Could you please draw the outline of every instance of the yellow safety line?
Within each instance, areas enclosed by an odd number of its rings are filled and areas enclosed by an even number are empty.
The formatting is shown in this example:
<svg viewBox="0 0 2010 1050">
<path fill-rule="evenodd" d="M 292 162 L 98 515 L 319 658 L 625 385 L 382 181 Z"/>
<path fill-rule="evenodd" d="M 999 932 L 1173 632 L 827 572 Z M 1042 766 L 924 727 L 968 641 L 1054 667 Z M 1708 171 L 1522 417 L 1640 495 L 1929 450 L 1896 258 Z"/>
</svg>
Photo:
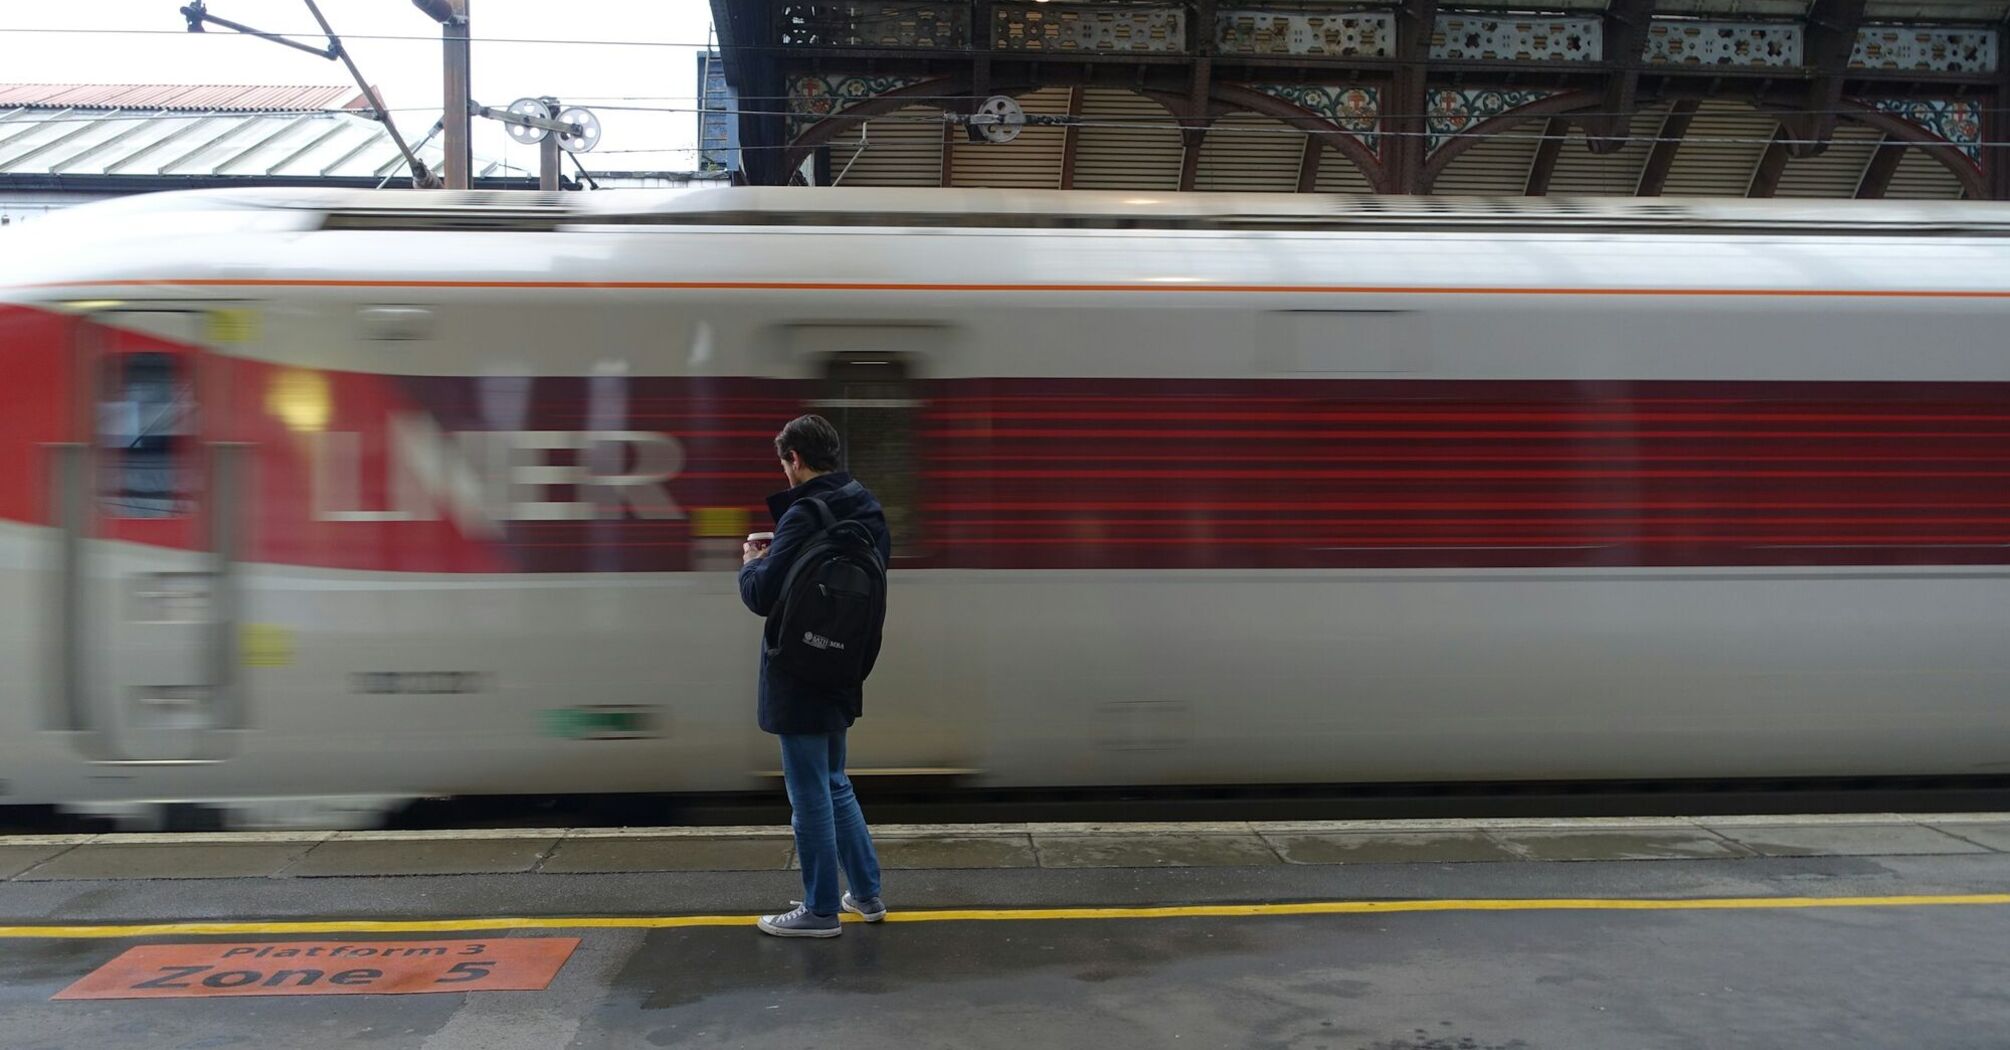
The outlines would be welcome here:
<svg viewBox="0 0 2010 1050">
<path fill-rule="evenodd" d="M 1499 911 L 1572 911 L 1595 910 L 1650 911 L 2010 905 L 2010 893 L 1851 897 L 1618 898 L 1437 899 L 1129 907 L 1089 907 L 1026 909 L 962 909 L 892 912 L 887 922 L 1099 920 Z M 0 925 L 0 939 L 131 938 L 169 936 L 276 935 L 343 933 L 414 933 L 538 929 L 656 929 L 752 925 L 754 917 L 744 915 L 481 917 L 418 920 L 207 921 L 94 925 Z"/>
</svg>

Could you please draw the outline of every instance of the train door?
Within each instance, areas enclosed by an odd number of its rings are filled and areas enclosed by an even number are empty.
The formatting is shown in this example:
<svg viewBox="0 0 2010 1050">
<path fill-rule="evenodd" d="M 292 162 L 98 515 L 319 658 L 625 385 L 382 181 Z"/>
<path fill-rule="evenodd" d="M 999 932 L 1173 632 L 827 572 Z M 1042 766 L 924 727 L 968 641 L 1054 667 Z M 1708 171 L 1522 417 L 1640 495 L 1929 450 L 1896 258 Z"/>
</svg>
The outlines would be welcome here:
<svg viewBox="0 0 2010 1050">
<path fill-rule="evenodd" d="M 214 440 L 221 411 L 221 362 L 200 349 L 213 315 L 183 310 L 118 310 L 95 315 L 80 326 L 76 360 L 75 441 L 56 450 L 52 501 L 63 544 L 58 610 L 63 633 L 59 654 L 67 719 L 87 757 L 112 762 L 198 762 L 219 760 L 231 750 L 231 732 L 245 724 L 235 673 L 235 560 L 243 490 L 244 447 Z"/>
<path fill-rule="evenodd" d="M 830 352 L 825 358 L 825 396 L 812 406 L 839 430 L 845 458 L 843 467 L 867 485 L 883 503 L 894 552 L 886 650 L 865 693 L 874 731 L 854 736 L 849 762 L 855 775 L 887 774 L 952 779 L 973 773 L 977 724 L 970 711 L 967 667 L 955 667 L 957 656 L 968 649 L 941 633 L 968 619 L 969 612 L 951 607 L 955 596 L 935 575 L 900 572 L 928 566 L 931 542 L 922 508 L 925 483 L 919 438 L 922 403 L 914 381 L 917 354 L 873 351 Z"/>
</svg>

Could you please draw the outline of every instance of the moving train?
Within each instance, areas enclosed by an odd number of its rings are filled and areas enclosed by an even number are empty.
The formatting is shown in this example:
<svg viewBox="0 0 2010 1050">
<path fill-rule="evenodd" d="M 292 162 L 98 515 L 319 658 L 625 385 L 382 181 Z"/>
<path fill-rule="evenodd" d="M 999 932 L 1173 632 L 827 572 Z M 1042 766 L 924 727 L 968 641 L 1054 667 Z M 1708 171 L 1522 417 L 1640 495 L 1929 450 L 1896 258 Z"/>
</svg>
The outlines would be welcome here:
<svg viewBox="0 0 2010 1050">
<path fill-rule="evenodd" d="M 770 438 L 794 414 L 821 411 L 844 431 L 850 466 L 886 503 L 896 546 L 887 642 L 850 745 L 854 770 L 986 787 L 1997 774 L 2010 764 L 2010 208 L 1985 204 L 1398 199 L 1313 196 L 726 188 L 577 194 L 230 190 L 156 195 L 81 206 L 0 236 L 0 802 L 118 813 L 175 801 L 218 806 L 245 822 L 340 820 L 427 795 L 746 790 L 774 784 L 775 745 L 752 720 L 758 622 L 739 605 L 733 578 L 743 535 L 768 526 L 761 499 L 784 485 Z"/>
</svg>

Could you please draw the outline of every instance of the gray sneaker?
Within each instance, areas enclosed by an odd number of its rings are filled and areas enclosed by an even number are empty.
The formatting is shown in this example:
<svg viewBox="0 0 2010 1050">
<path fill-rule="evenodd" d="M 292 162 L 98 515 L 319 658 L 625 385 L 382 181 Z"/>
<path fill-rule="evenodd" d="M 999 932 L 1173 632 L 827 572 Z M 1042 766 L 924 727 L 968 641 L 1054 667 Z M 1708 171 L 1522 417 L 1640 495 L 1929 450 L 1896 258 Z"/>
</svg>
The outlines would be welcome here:
<svg viewBox="0 0 2010 1050">
<path fill-rule="evenodd" d="M 843 910 L 860 915 L 868 923 L 879 922 L 885 918 L 887 910 L 881 898 L 875 897 L 861 901 L 848 892 L 841 897 L 841 906 Z"/>
<path fill-rule="evenodd" d="M 758 919 L 757 926 L 762 932 L 779 937 L 805 937 L 822 938 L 839 936 L 843 931 L 839 915 L 821 916 L 810 911 L 806 905 L 800 905 L 792 911 L 778 915 L 764 916 Z"/>
</svg>

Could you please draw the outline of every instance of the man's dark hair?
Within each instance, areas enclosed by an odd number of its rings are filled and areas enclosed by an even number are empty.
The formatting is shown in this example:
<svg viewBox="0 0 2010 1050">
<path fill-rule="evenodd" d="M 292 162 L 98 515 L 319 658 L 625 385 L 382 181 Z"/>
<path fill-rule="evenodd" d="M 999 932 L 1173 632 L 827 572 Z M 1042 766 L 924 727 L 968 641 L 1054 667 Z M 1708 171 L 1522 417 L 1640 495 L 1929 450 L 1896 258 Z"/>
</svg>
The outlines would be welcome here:
<svg viewBox="0 0 2010 1050">
<path fill-rule="evenodd" d="M 840 438 L 836 428 L 820 415 L 807 414 L 790 421 L 775 438 L 775 446 L 778 458 L 786 459 L 790 451 L 796 452 L 809 469 L 820 472 L 829 472 L 838 469 L 840 458 Z"/>
</svg>

